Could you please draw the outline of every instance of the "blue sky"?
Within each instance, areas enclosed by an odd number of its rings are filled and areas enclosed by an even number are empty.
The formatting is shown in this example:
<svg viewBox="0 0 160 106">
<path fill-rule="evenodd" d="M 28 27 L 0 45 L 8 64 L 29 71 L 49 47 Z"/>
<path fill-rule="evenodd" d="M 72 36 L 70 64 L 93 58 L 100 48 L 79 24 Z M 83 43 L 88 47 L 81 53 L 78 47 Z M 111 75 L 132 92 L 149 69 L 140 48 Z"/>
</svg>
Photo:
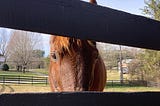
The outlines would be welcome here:
<svg viewBox="0 0 160 106">
<path fill-rule="evenodd" d="M 144 1 L 145 0 L 97 0 L 98 5 L 99 5 L 115 9 L 120 10 L 134 14 L 141 15 L 142 11 L 139 9 L 141 9 L 145 6 Z M 84 1 L 90 1 L 88 0 L 81 0 Z"/>
<path fill-rule="evenodd" d="M 139 10 L 143 8 L 145 4 L 144 5 L 144 0 L 101 0 L 97 0 L 97 3 L 99 1 L 99 4 L 104 6 L 119 10 L 120 10 L 134 14 L 141 15 L 142 15 L 142 11 L 141 10 Z"/>
</svg>

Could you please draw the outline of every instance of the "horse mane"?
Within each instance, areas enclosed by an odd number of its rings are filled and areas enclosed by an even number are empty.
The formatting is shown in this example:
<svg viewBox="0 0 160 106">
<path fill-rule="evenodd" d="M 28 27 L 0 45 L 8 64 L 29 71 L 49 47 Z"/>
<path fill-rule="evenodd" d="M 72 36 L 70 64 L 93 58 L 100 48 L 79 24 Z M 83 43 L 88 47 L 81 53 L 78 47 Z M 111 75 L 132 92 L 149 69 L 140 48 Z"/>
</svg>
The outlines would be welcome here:
<svg viewBox="0 0 160 106">
<path fill-rule="evenodd" d="M 82 40 L 74 38 L 67 37 L 57 36 L 51 36 L 50 43 L 50 44 L 54 45 L 54 49 L 57 51 L 61 54 L 67 53 L 70 54 L 72 54 L 70 53 L 74 50 L 72 49 L 76 49 L 73 47 L 76 47 L 78 49 L 83 48 L 81 47 L 85 45 L 85 44 L 89 45 L 93 47 L 96 47 L 96 42 L 95 41 L 87 40 Z"/>
</svg>

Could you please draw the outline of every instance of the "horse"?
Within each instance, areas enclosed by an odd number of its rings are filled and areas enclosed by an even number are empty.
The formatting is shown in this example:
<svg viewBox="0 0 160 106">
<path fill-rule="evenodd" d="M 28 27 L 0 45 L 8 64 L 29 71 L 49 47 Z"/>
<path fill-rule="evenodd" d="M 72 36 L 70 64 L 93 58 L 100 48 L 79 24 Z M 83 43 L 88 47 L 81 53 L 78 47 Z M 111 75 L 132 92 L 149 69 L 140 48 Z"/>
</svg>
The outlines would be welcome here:
<svg viewBox="0 0 160 106">
<path fill-rule="evenodd" d="M 105 65 L 101 57 L 97 48 L 96 43 L 95 41 L 87 40 L 83 40 L 69 37 L 65 37 L 56 35 L 51 35 L 50 40 L 50 56 L 49 75 L 49 80 L 52 92 L 75 91 L 103 91 L 104 88 L 106 84 L 106 70 Z M 90 0 L 90 3 L 96 3 L 96 0 Z"/>
</svg>

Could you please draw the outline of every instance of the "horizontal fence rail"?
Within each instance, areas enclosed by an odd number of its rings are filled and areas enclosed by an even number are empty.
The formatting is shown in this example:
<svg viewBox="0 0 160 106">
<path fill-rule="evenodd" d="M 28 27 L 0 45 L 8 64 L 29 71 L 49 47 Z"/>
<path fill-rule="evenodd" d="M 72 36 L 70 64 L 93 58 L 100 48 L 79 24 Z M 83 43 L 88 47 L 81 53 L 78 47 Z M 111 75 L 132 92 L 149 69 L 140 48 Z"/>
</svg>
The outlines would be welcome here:
<svg viewBox="0 0 160 106">
<path fill-rule="evenodd" d="M 25 94 L 6 94 L 0 95 L 0 106 L 160 106 L 159 97 L 160 99 L 160 93 L 156 92 L 146 92 L 140 93 L 142 92 L 132 93 L 122 93 L 116 92 L 118 93 L 108 92 L 60 92 L 58 93 L 41 93 L 37 94 L 33 93 Z"/>
<path fill-rule="evenodd" d="M 118 86 L 131 86 L 129 87 L 136 86 L 142 86 L 147 87 L 148 83 L 147 85 L 148 82 L 144 80 L 123 80 L 122 84 L 121 81 L 122 80 L 107 80 L 107 86 L 111 87 Z"/>
<path fill-rule="evenodd" d="M 94 5 L 78 0 L 0 0 L 0 26 L 10 28 L 23 30 L 36 32 L 40 32 L 55 35 L 67 36 L 72 37 L 83 39 L 89 39 L 109 43 L 124 45 L 138 47 L 151 49 L 160 50 L 160 46 L 158 45 L 160 40 L 160 22 L 141 16 L 139 16 L 116 10 L 110 8 L 104 7 L 98 5 Z"/>
<path fill-rule="evenodd" d="M 13 75 L 15 76 L 11 75 L 0 75 L 0 83 L 5 84 L 9 83 L 14 84 L 33 84 L 31 85 L 36 84 L 43 84 L 47 85 L 48 83 L 48 78 L 47 76 L 43 77 L 27 76 L 19 76 Z M 152 82 L 148 82 L 144 80 L 123 80 L 123 82 L 122 84 L 120 80 L 107 80 L 106 86 L 112 87 L 117 86 L 138 86 L 153 87 L 157 86 L 155 87 L 160 87 L 160 83 Z"/>
<path fill-rule="evenodd" d="M 79 0 L 0 0 L 0 26 L 3 27 L 24 30 L 51 34 L 55 34 L 59 35 L 79 38 L 84 39 L 90 39 L 104 42 L 130 46 L 146 48 L 151 49 L 160 50 L 160 46 L 158 45 L 160 40 L 159 36 L 160 34 L 160 22 L 156 21 L 143 17 L 134 15 L 104 7 L 93 5 L 83 2 Z M 87 92 L 75 92 L 73 93 L 52 93 L 24 94 L 4 94 L 0 95 L 0 106 L 51 106 L 55 105 L 62 106 L 97 106 L 152 106 L 160 106 L 159 97 L 160 99 L 160 92 L 127 93 L 109 93 Z M 3 76 L 1 79 L 2 82 L 6 80 Z M 32 81 L 32 78 L 29 80 Z M 21 81 L 21 79 L 17 81 Z"/>
<path fill-rule="evenodd" d="M 5 83 L 19 84 L 33 84 L 31 85 L 36 84 L 43 84 L 47 85 L 48 83 L 48 77 L 42 77 L 28 76 L 20 76 L 6 75 L 0 75 L 0 83 L 7 84 Z"/>
<path fill-rule="evenodd" d="M 150 87 L 155 87 L 160 88 L 160 82 L 156 82 L 151 81 L 147 82 L 147 86 Z"/>
</svg>

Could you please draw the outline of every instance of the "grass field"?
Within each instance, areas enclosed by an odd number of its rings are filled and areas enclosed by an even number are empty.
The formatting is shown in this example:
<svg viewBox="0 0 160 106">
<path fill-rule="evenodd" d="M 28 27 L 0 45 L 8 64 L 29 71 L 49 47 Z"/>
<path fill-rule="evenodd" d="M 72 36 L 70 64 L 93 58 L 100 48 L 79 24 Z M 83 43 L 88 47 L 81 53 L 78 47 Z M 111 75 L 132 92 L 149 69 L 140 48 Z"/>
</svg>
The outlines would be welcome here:
<svg viewBox="0 0 160 106">
<path fill-rule="evenodd" d="M 130 87 L 122 86 L 118 86 L 116 87 L 107 87 L 103 90 L 106 92 L 146 92 L 150 91 L 148 92 L 153 91 L 158 91 L 159 93 L 160 89 L 160 88 L 150 87 Z"/>
<path fill-rule="evenodd" d="M 0 84 L 0 93 L 29 93 L 46 92 L 51 92 L 49 85 L 37 85 L 25 84 L 27 85 L 21 84 L 4 84 L 6 85 Z M 135 87 L 131 86 L 133 87 L 127 86 L 106 86 L 104 90 L 104 92 L 138 92 L 155 91 L 160 91 L 160 88 L 148 87 L 143 87 L 139 86 Z M 38 76 L 38 73 L 44 74 L 48 74 L 47 73 L 43 71 L 45 70 L 35 70 L 32 72 L 28 72 L 24 74 L 23 73 L 15 72 L 6 72 L 0 71 L 0 75 L 4 74 L 11 75 L 21 75 L 21 76 L 25 75 L 32 76 L 30 75 Z M 108 71 L 107 74 L 107 79 L 110 80 L 119 80 L 119 72 L 115 71 Z M 124 74 L 124 79 L 128 79 L 130 77 L 126 74 Z M 38 72 L 35 72 L 36 71 Z"/>
<path fill-rule="evenodd" d="M 0 69 L 0 75 L 8 75 L 21 76 L 36 76 L 47 75 L 48 73 L 49 72 L 44 69 L 29 69 L 31 70 L 24 72 L 26 73 L 20 72 L 18 72 L 14 70 L 6 71 L 1 71 Z"/>
<path fill-rule="evenodd" d="M 6 85 L 0 84 L 0 93 L 31 93 L 46 92 L 50 92 L 50 88 L 49 85 L 33 85 L 25 84 L 27 85 L 21 84 L 4 84 Z"/>
<path fill-rule="evenodd" d="M 120 73 L 116 70 L 108 70 L 107 73 L 107 80 L 120 80 Z M 128 74 L 123 74 L 123 78 L 125 79 L 129 79 L 129 78 Z"/>
<path fill-rule="evenodd" d="M 5 93 L 40 93 L 38 92 L 44 93 L 51 92 L 50 87 L 49 85 L 45 86 L 47 85 L 24 85 L 20 84 L 22 85 L 12 84 L 5 84 L 7 85 L 0 84 L 0 94 Z M 154 91 L 160 91 L 160 88 L 148 87 L 128 87 L 120 86 L 122 87 L 118 86 L 120 87 L 106 87 L 104 90 L 104 92 L 139 92 Z"/>
<path fill-rule="evenodd" d="M 48 75 L 48 70 L 44 69 L 31 69 L 30 72 L 35 72 L 40 73 L 46 75 Z"/>
<path fill-rule="evenodd" d="M 18 75 L 23 76 L 23 75 L 27 76 L 36 75 L 34 73 L 28 72 L 25 73 L 12 71 L 0 71 L 0 75 L 15 75 L 20 76 Z"/>
</svg>

